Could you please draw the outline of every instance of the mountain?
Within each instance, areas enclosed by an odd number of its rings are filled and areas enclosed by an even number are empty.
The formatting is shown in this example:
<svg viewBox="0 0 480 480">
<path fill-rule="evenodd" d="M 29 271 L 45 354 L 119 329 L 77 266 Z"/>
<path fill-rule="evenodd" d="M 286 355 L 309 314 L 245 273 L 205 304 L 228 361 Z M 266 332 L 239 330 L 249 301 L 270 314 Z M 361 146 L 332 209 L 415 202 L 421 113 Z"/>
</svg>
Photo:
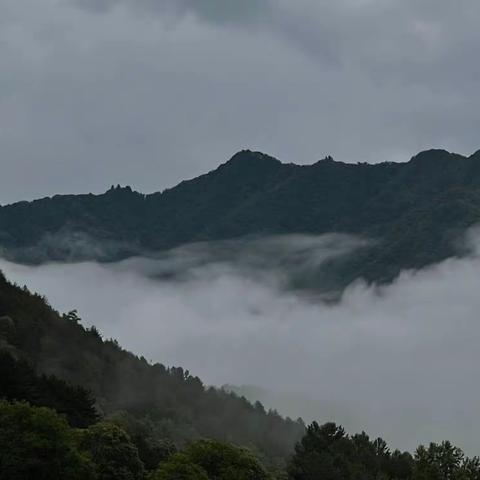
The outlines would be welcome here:
<svg viewBox="0 0 480 480">
<path fill-rule="evenodd" d="M 91 392 L 95 399 L 96 411 L 104 417 L 120 417 L 130 428 L 134 434 L 152 438 L 157 442 L 168 440 L 182 447 L 187 441 L 203 438 L 217 439 L 249 448 L 271 466 L 282 466 L 305 431 L 303 422 L 283 418 L 276 411 L 266 411 L 260 403 L 253 405 L 244 398 L 220 389 L 205 386 L 200 379 L 179 367 L 167 367 L 161 364 L 153 364 L 121 348 L 115 340 L 104 340 L 96 328 L 84 328 L 75 312 L 61 315 L 50 306 L 44 298 L 10 283 L 0 273 L 0 398 L 26 399 L 32 404 L 52 407 L 68 416 L 74 426 L 89 424 L 95 419 L 87 392 Z M 63 382 L 80 387 L 74 389 Z"/>
<path fill-rule="evenodd" d="M 162 192 L 146 195 L 134 191 L 129 187 L 113 187 L 103 195 L 59 195 L 30 202 L 22 202 L 0 207 L 0 245 L 5 257 L 21 262 L 36 263 L 52 260 L 62 261 L 92 259 L 104 261 L 116 260 L 140 253 L 147 254 L 193 242 L 228 239 L 251 235 L 268 235 L 294 233 L 319 234 L 332 232 L 358 235 L 371 240 L 371 245 L 345 258 L 332 261 L 325 273 L 331 285 L 346 284 L 359 276 L 371 281 L 390 281 L 403 269 L 417 269 L 460 253 L 458 242 L 465 230 L 480 220 L 480 151 L 468 157 L 441 150 L 431 150 L 419 153 L 407 163 L 349 164 L 334 161 L 330 157 L 307 166 L 283 163 L 262 153 L 245 150 L 238 153 L 215 170 Z"/>
</svg>

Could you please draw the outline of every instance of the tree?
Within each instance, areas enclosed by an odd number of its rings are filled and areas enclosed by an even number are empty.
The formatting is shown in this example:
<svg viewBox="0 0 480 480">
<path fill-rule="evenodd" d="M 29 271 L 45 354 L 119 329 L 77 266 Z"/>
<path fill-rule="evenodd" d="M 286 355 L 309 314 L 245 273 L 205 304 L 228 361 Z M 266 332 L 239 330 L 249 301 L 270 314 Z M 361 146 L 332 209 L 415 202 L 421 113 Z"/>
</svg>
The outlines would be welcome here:
<svg viewBox="0 0 480 480">
<path fill-rule="evenodd" d="M 264 480 L 268 479 L 268 474 L 264 468 L 256 458 L 249 450 L 237 447 L 233 445 L 212 440 L 200 440 L 190 444 L 185 451 L 186 455 L 195 463 L 201 466 L 207 473 L 210 478 L 217 480 Z"/>
<path fill-rule="evenodd" d="M 43 407 L 33 407 L 25 402 L 15 403 L 9 403 L 4 400 L 0 400 L 0 480 L 23 480 L 27 479 L 44 480 L 58 479 L 67 480 L 87 480 L 94 479 L 94 472 L 91 462 L 78 451 L 74 437 L 74 433 L 67 424 L 66 420 L 50 409 Z"/>
<path fill-rule="evenodd" d="M 414 460 L 411 454 L 407 452 L 402 452 L 396 449 L 390 456 L 386 463 L 385 461 L 384 470 L 389 478 L 398 479 L 410 479 L 412 476 L 412 471 L 414 463 Z"/>
<path fill-rule="evenodd" d="M 295 448 L 295 452 L 288 465 L 288 475 L 293 480 L 312 480 L 316 479 L 329 480 L 373 480 L 381 478 L 388 479 L 406 480 L 411 478 L 413 460 L 409 454 L 395 451 L 392 455 L 385 441 L 380 438 L 372 441 L 364 431 L 351 437 L 346 434 L 343 428 L 333 423 L 327 423 L 321 427 L 315 422 L 308 427 L 305 435 Z"/>
<path fill-rule="evenodd" d="M 149 478 L 149 480 L 210 480 L 205 470 L 197 464 L 193 463 L 189 457 L 182 453 L 177 453 L 170 457 L 168 461 L 161 464 L 158 468 Z"/>
<path fill-rule="evenodd" d="M 78 437 L 79 445 L 82 451 L 85 452 L 95 465 L 98 480 L 142 480 L 144 472 L 144 467 L 138 455 L 137 449 L 126 432 L 116 425 L 109 422 L 103 421 L 91 426 L 85 430 L 79 431 Z"/>
<path fill-rule="evenodd" d="M 166 461 L 169 457 L 177 452 L 176 446 L 170 439 L 166 438 L 158 439 L 156 435 L 152 422 L 147 419 L 140 419 L 126 412 L 119 412 L 109 417 L 109 421 L 116 424 L 126 432 L 137 448 L 139 456 L 144 465 L 146 470 L 155 470 L 161 462 Z"/>
<path fill-rule="evenodd" d="M 8 353 L 0 351 L 0 396 L 9 401 L 19 401 L 24 400 L 32 405 L 52 408 L 58 413 L 66 415 L 69 424 L 73 427 L 84 428 L 98 421 L 98 415 L 94 406 L 94 399 L 89 391 L 77 386 L 71 386 L 64 381 L 52 375 L 48 376 L 38 376 L 33 369 L 27 362 L 17 360 Z"/>
<path fill-rule="evenodd" d="M 200 440 L 192 443 L 182 452 L 171 456 L 169 460 L 161 465 L 152 477 L 155 480 L 180 480 L 192 478 L 218 480 L 267 480 L 271 477 L 256 458 L 250 451 L 229 444 L 211 440 Z M 199 477 L 191 476 L 196 471 Z"/>
<path fill-rule="evenodd" d="M 314 422 L 308 427 L 305 435 L 295 448 L 295 454 L 289 463 L 288 470 L 290 477 L 294 480 L 312 480 L 320 478 L 327 480 L 338 480 L 345 479 L 350 477 L 349 467 L 350 467 L 347 455 L 348 451 L 352 449 L 350 441 L 343 428 L 333 423 L 327 423 L 320 427 L 318 423 Z"/>
<path fill-rule="evenodd" d="M 434 443 L 430 443 L 427 449 L 423 444 L 416 449 L 415 457 L 414 480 L 478 480 L 480 477 L 480 462 L 478 457 L 468 458 L 460 448 L 456 447 L 446 440 L 440 444 Z"/>
</svg>

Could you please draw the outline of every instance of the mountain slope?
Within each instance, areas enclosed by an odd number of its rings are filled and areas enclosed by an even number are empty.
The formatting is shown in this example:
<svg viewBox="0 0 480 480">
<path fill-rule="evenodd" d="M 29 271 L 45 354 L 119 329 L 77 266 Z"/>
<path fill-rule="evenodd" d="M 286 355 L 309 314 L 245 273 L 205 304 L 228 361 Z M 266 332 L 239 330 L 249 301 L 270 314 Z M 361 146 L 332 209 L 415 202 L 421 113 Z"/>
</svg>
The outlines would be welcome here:
<svg viewBox="0 0 480 480">
<path fill-rule="evenodd" d="M 296 233 L 320 234 L 330 232 L 356 234 L 376 240 L 372 247 L 332 265 L 329 273 L 336 283 L 345 284 L 361 275 L 369 280 L 392 280 L 403 268 L 418 268 L 457 254 L 455 242 L 465 230 L 480 220 L 480 153 L 467 157 L 440 150 L 430 150 L 419 154 L 406 163 L 344 164 L 328 158 L 308 166 L 284 164 L 273 158 L 257 152 L 243 151 L 212 172 L 160 193 L 144 195 L 127 188 L 113 188 L 102 195 L 66 195 L 0 207 L 0 243 L 5 257 L 24 262 L 61 261 L 82 259 L 115 260 L 139 253 L 148 253 L 190 242 L 231 238 L 247 235 Z"/>
<path fill-rule="evenodd" d="M 294 444 L 304 433 L 304 422 L 281 418 L 275 411 L 266 412 L 260 404 L 252 405 L 242 398 L 218 389 L 206 387 L 199 378 L 180 368 L 168 368 L 160 364 L 152 364 L 124 350 L 113 340 L 104 341 L 95 328 L 85 329 L 74 312 L 61 316 L 41 297 L 11 284 L 0 273 L 0 355 L 4 352 L 32 365 L 38 374 L 53 375 L 73 385 L 79 385 L 94 393 L 97 408 L 104 415 L 120 414 L 125 411 L 137 421 L 145 425 L 158 440 L 169 439 L 181 446 L 187 440 L 202 438 L 212 438 L 251 448 L 270 465 L 281 465 L 292 451 Z M 67 387 L 60 389 L 73 397 Z M 48 397 L 49 403 L 59 401 Z"/>
</svg>

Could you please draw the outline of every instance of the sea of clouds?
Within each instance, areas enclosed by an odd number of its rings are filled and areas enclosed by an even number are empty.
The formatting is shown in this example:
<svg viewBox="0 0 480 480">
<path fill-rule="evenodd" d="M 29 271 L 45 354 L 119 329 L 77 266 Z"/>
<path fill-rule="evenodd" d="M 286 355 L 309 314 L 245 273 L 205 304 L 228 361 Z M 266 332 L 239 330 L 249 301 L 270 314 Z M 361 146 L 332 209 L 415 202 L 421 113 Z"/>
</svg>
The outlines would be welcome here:
<svg viewBox="0 0 480 480">
<path fill-rule="evenodd" d="M 183 366 L 209 384 L 247 386 L 246 391 L 287 415 L 321 422 L 334 420 L 352 431 L 365 430 L 372 435 L 380 435 L 395 447 L 413 450 L 419 443 L 449 439 L 472 454 L 480 452 L 480 386 L 478 380 L 478 366 L 480 359 L 480 259 L 477 253 L 478 235 L 474 232 L 468 236 L 473 252 L 468 258 L 448 260 L 417 272 L 403 272 L 393 284 L 385 286 L 367 285 L 360 281 L 348 287 L 338 302 L 325 302 L 318 296 L 288 289 L 288 278 L 313 269 L 318 270 L 326 260 L 349 253 L 364 245 L 365 240 L 335 235 L 312 237 L 297 235 L 217 244 L 211 243 L 182 247 L 153 258 L 134 258 L 118 263 L 102 264 L 93 262 L 26 266 L 0 260 L 0 267 L 8 278 L 46 296 L 52 305 L 61 312 L 77 308 L 85 325 L 96 325 L 106 338 L 115 338 L 125 347 L 154 362 Z"/>
</svg>

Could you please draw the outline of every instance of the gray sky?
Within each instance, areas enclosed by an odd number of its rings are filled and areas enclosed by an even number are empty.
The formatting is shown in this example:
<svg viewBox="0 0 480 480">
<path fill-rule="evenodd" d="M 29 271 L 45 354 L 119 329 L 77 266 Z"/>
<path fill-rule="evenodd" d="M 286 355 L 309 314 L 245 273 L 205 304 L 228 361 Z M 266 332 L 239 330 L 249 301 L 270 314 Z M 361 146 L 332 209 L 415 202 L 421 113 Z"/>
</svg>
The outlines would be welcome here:
<svg viewBox="0 0 480 480">
<path fill-rule="evenodd" d="M 468 155 L 480 147 L 477 130 L 480 119 L 480 63 L 478 59 L 480 3 L 476 0 L 181 0 L 0 0 L 0 156 L 1 160 L 0 203 L 66 192 L 101 192 L 114 183 L 128 184 L 144 192 L 156 191 L 216 167 L 241 148 L 259 149 L 286 162 L 310 163 L 328 154 L 342 161 L 405 160 L 423 148 L 442 147 Z"/>
</svg>

